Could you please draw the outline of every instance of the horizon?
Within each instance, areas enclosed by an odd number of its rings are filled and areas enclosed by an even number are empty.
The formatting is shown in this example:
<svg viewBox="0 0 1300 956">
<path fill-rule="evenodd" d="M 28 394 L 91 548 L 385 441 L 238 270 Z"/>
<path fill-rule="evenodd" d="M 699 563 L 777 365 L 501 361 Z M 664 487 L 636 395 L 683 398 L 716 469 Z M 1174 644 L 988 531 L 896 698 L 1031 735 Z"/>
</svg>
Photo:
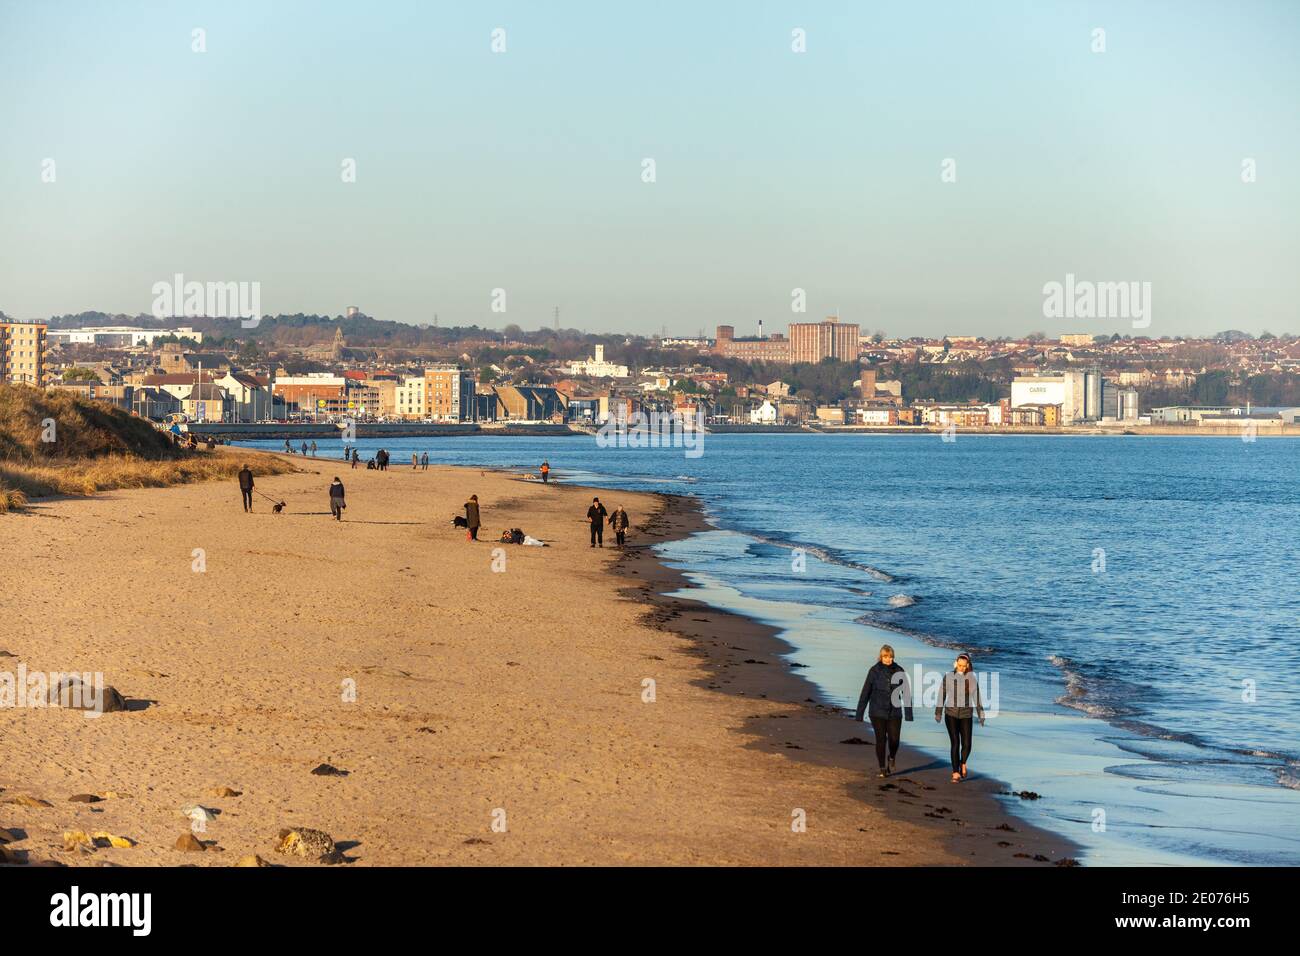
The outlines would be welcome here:
<svg viewBox="0 0 1300 956">
<path fill-rule="evenodd" d="M 0 2 L 0 52 L 22 92 L 0 100 L 0 124 L 13 144 L 0 161 L 0 190 L 8 228 L 0 239 L 0 283 L 13 316 L 148 313 L 154 284 L 179 272 L 205 282 L 260 282 L 267 313 L 334 314 L 353 304 L 372 317 L 414 325 L 550 327 L 557 306 L 561 327 L 686 338 L 728 323 L 741 335 L 832 315 L 895 339 L 963 334 L 1018 337 L 1046 327 L 1069 333 L 1209 337 L 1222 331 L 1297 333 L 1300 189 L 1283 164 L 1300 146 L 1292 89 L 1300 88 L 1300 67 L 1287 40 L 1300 24 L 1300 8 L 1274 1 L 1251 4 L 1249 17 L 1223 19 L 1209 3 L 1167 12 L 1106 3 L 1051 7 L 930 2 L 903 9 L 839 10 L 806 4 L 671 6 L 651 19 L 586 3 L 548 11 L 508 2 L 489 12 L 395 1 L 367 14 L 340 3 L 182 9 L 151 1 L 129 6 L 36 7 Z M 1097 283 L 1149 283 L 1148 328 L 1122 317 L 1084 319 L 1062 328 L 1045 316 L 1044 287 L 1073 275 Z M 807 312 L 791 313 L 793 291 L 805 293 Z"/>
</svg>

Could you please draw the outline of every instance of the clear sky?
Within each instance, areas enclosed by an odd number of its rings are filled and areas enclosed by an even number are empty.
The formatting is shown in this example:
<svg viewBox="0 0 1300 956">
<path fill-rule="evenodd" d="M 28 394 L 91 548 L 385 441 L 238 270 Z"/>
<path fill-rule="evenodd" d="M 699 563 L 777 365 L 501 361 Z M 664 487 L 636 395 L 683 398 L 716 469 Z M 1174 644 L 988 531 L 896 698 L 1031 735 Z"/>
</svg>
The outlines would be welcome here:
<svg viewBox="0 0 1300 956">
<path fill-rule="evenodd" d="M 685 335 L 728 322 L 742 335 L 832 313 L 893 335 L 1131 332 L 1129 321 L 1044 319 L 1042 285 L 1065 278 L 1152 283 L 1151 335 L 1206 334 L 1228 328 L 1300 333 L 1300 55 L 1300 2 L 1070 2 L 990 0 L 887 2 L 387 2 L 0 0 L 0 311 L 25 319 L 86 310 L 149 312 L 158 280 L 260 281 L 263 312 L 339 313 L 352 304 L 377 317 L 415 323 L 549 326 L 555 305 L 566 327 Z M 806 289 L 808 314 L 791 314 L 791 289 Z M 506 314 L 490 311 L 492 289 L 506 289 Z M 207 53 L 192 52 L 192 29 L 205 29 Z M 807 53 L 791 51 L 793 29 L 805 29 Z M 491 52 L 493 29 L 505 29 L 506 52 Z M 942 162 L 956 160 L 956 182 L 942 182 Z M 346 158 L 356 159 L 356 182 L 341 181 Z M 1105 29 L 1105 53 L 1092 52 L 1094 28 Z M 1245 158 L 1255 160 L 1256 182 L 1241 182 Z M 642 182 L 643 159 L 654 159 L 656 182 Z"/>
</svg>

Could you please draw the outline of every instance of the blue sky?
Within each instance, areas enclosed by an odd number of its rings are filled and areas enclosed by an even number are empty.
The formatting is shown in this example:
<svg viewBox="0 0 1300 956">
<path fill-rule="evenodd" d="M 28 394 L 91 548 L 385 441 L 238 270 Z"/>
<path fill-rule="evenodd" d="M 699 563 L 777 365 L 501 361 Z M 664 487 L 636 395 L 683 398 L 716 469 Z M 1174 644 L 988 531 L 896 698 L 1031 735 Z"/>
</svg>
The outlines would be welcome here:
<svg viewBox="0 0 1300 956">
<path fill-rule="evenodd" d="M 1125 320 L 1045 320 L 1042 286 L 1072 273 L 1083 279 L 1152 283 L 1152 335 L 1206 334 L 1227 328 L 1300 333 L 1299 157 L 1300 3 L 862 2 L 534 3 L 66 2 L 0 1 L 0 311 L 25 319 L 85 310 L 148 312 L 153 284 L 178 272 L 198 281 L 260 281 L 263 311 L 338 313 L 351 304 L 381 318 L 417 323 L 547 326 L 557 304 L 565 327 L 688 334 L 725 322 L 741 333 L 832 313 L 893 335 L 1132 331 Z M 807 290 L 808 315 L 791 314 L 791 289 Z M 490 311 L 492 289 L 506 289 L 506 314 Z M 807 31 L 807 53 L 791 52 L 792 29 Z M 506 53 L 491 52 L 491 30 L 505 28 Z M 207 53 L 191 51 L 193 28 L 206 30 Z M 343 159 L 356 159 L 356 183 L 341 182 Z M 1257 181 L 1241 182 L 1242 159 L 1256 161 Z M 956 183 L 940 180 L 944 159 L 956 160 Z M 1096 27 L 1106 30 L 1106 53 L 1091 52 Z M 655 160 L 656 182 L 642 182 L 642 159 Z M 44 160 L 54 159 L 55 182 L 42 182 Z"/>
</svg>

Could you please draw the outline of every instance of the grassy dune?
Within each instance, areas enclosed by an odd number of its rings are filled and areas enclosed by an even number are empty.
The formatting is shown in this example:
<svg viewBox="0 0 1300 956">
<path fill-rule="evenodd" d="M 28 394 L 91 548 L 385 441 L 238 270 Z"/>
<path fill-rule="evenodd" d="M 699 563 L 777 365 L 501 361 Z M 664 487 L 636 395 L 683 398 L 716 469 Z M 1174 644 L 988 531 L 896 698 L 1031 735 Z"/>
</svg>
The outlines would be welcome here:
<svg viewBox="0 0 1300 956">
<path fill-rule="evenodd" d="M 54 495 L 91 495 L 103 490 L 155 487 L 234 476 L 242 463 L 247 462 L 256 475 L 279 474 L 295 471 L 291 464 L 274 456 L 250 452 L 238 456 L 220 451 L 190 450 L 174 447 L 168 437 L 149 423 L 111 405 L 85 400 L 67 393 L 41 391 L 29 387 L 0 385 L 0 514 L 24 506 L 30 499 Z"/>
</svg>

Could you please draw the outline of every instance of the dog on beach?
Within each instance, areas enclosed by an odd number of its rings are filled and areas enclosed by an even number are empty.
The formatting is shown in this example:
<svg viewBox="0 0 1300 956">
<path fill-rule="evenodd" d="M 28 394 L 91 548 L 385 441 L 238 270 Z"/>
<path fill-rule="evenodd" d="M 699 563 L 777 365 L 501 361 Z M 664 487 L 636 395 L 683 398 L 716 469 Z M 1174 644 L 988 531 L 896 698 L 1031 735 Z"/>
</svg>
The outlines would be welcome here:
<svg viewBox="0 0 1300 956">
<path fill-rule="evenodd" d="M 453 527 L 460 528 L 467 528 L 468 526 L 466 518 L 458 515 L 453 517 L 452 522 Z"/>
<path fill-rule="evenodd" d="M 274 504 L 272 509 L 274 514 L 280 514 L 286 506 L 285 502 L 282 501 Z"/>
</svg>

